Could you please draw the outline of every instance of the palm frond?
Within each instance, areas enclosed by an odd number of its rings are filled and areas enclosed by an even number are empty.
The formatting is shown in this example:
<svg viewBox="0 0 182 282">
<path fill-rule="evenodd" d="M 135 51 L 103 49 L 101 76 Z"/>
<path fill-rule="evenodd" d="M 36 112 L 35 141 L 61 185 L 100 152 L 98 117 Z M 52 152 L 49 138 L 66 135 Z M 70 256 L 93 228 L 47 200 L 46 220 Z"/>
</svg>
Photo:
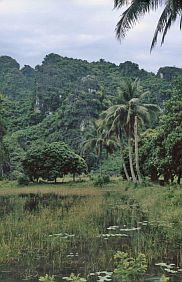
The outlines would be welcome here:
<svg viewBox="0 0 182 282">
<path fill-rule="evenodd" d="M 161 5 L 163 1 L 161 0 L 144 0 L 146 1 L 140 0 L 133 0 L 131 3 L 131 5 L 125 11 L 122 15 L 116 27 L 116 35 L 118 39 L 123 38 L 125 37 L 127 32 L 140 20 L 140 18 L 151 10 L 155 10 Z M 121 8 L 124 4 L 123 5 L 123 1 L 117 1 L 117 8 Z"/>
<path fill-rule="evenodd" d="M 149 124 L 151 121 L 151 116 L 150 112 L 145 106 L 141 105 L 140 104 L 137 108 L 137 117 L 139 118 L 140 122 L 140 123 L 145 124 Z"/>
<path fill-rule="evenodd" d="M 154 112 L 159 113 L 161 110 L 159 106 L 155 104 L 144 104 L 142 105 L 150 111 Z"/>
<path fill-rule="evenodd" d="M 128 5 L 130 2 L 130 0 L 114 0 L 114 8 L 118 8 L 118 9 L 125 5 Z"/>
<path fill-rule="evenodd" d="M 150 91 L 144 91 L 146 92 L 141 92 L 140 95 L 140 99 L 142 99 L 146 97 L 150 94 Z"/>
<path fill-rule="evenodd" d="M 140 101 L 140 99 L 138 98 L 133 98 L 128 102 L 132 105 L 137 105 Z"/>
<path fill-rule="evenodd" d="M 160 17 L 155 31 L 150 50 L 152 51 L 152 50 L 155 46 L 156 45 L 159 33 L 163 33 L 162 34 L 161 46 L 164 42 L 164 40 L 168 30 L 169 30 L 173 22 L 174 23 L 176 20 L 178 15 L 182 14 L 182 2 L 179 6 L 180 1 L 174 0 L 168 0 L 167 2 L 166 0 L 166 5 Z M 180 23 L 180 30 L 181 28 L 181 21 Z M 181 16 L 182 18 L 182 15 Z"/>
<path fill-rule="evenodd" d="M 182 29 L 182 15 L 181 13 L 180 22 L 180 29 Z"/>
<path fill-rule="evenodd" d="M 116 27 L 116 35 L 118 39 L 124 38 L 129 30 L 140 21 L 141 17 L 148 13 L 152 10 L 156 10 L 160 6 L 164 6 L 164 9 L 159 19 L 153 38 L 150 50 L 152 50 L 156 45 L 159 33 L 163 33 L 162 34 L 161 46 L 163 44 L 167 33 L 171 26 L 176 20 L 179 15 L 180 19 L 180 30 L 182 27 L 182 0 L 134 0 L 130 1 L 124 0 L 114 0 L 114 7 L 118 9 L 126 5 L 130 5 L 123 13 Z"/>
</svg>

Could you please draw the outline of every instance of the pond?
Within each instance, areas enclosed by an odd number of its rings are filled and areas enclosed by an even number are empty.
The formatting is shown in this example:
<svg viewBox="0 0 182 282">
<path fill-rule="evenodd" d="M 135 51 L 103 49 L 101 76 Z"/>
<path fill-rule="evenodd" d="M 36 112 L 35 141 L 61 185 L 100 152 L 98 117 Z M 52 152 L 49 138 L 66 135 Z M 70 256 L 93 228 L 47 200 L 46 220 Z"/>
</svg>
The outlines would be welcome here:
<svg viewBox="0 0 182 282">
<path fill-rule="evenodd" d="M 84 196 L 74 195 L 64 196 L 50 193 L 48 194 L 22 194 L 18 196 L 5 196 L 0 198 L 0 238 L 1 242 L 0 249 L 0 281 L 7 282 L 12 282 L 29 281 L 33 282 L 38 281 L 38 277 L 47 273 L 51 275 L 55 274 L 56 281 L 62 281 L 63 276 L 68 276 L 72 273 L 79 274 L 90 282 L 101 281 L 112 281 L 113 277 L 112 273 L 114 269 L 114 254 L 118 251 L 127 252 L 130 256 L 134 257 L 141 253 L 145 254 L 148 264 L 148 268 L 146 274 L 136 281 L 160 281 L 160 277 L 164 274 L 170 278 L 170 281 L 182 281 L 182 269 L 180 269 L 180 252 L 182 245 L 180 240 L 173 240 L 171 226 L 167 226 L 163 223 L 149 222 L 147 217 L 136 201 L 118 192 L 111 191 L 107 191 L 99 195 Z"/>
</svg>

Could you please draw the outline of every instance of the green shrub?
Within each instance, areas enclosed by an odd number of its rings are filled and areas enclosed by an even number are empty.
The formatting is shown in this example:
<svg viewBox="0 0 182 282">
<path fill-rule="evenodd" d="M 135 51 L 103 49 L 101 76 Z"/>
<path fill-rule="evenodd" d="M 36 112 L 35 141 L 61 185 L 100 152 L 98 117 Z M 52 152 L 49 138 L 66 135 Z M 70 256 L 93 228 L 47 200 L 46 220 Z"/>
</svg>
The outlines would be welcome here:
<svg viewBox="0 0 182 282">
<path fill-rule="evenodd" d="M 116 277 L 119 281 L 133 281 L 140 275 L 145 273 L 147 269 L 147 264 L 145 255 L 141 253 L 140 252 L 136 258 L 130 257 L 129 257 L 128 253 L 127 253 L 119 251 L 114 255 L 114 257 L 116 268 L 114 269 L 114 273 Z"/>
<path fill-rule="evenodd" d="M 101 175 L 103 176 L 100 175 L 94 179 L 94 185 L 97 186 L 101 186 L 110 182 L 110 178 L 109 175 Z"/>
<path fill-rule="evenodd" d="M 27 176 L 23 174 L 19 176 L 17 180 L 19 186 L 20 185 L 28 185 L 29 184 L 29 180 Z"/>
<path fill-rule="evenodd" d="M 105 174 L 111 176 L 119 176 L 121 175 L 122 167 L 120 155 L 119 151 L 115 152 L 111 155 L 108 156 L 108 158 L 103 160 L 102 163 L 102 170 L 103 174 Z"/>
</svg>

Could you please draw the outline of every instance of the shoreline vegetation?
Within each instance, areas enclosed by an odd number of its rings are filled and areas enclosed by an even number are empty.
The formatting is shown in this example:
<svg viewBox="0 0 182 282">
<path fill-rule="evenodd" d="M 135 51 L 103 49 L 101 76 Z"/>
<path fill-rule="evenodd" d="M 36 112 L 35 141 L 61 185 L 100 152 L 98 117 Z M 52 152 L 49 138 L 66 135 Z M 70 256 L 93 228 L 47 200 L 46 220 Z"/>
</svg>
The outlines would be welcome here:
<svg viewBox="0 0 182 282">
<path fill-rule="evenodd" d="M 164 274 L 181 279 L 182 257 L 181 233 L 182 227 L 182 190 L 180 185 L 159 186 L 151 184 L 135 185 L 119 178 L 113 177 L 109 183 L 99 187 L 94 186 L 92 180 L 86 179 L 72 183 L 67 176 L 64 183 L 58 184 L 31 184 L 27 186 L 18 186 L 16 182 L 0 181 L 0 215 L 1 219 L 0 226 L 0 279 L 8 268 L 10 278 L 12 273 L 19 279 L 27 279 L 27 281 L 37 281 L 38 277 L 46 274 L 55 275 L 55 281 L 62 281 L 60 277 L 69 276 L 73 272 L 79 274 L 83 277 L 87 277 L 89 273 L 101 271 L 114 271 L 114 256 L 117 251 L 121 251 L 123 257 L 127 252 L 129 257 L 137 258 L 141 252 L 146 258 L 148 269 L 144 277 L 148 277 L 151 272 L 160 277 Z M 174 264 L 173 268 L 166 270 L 159 265 L 167 265 Z M 145 281 L 141 280 L 126 280 L 129 281 Z M 3 281 L 8 281 L 4 275 Z M 181 280 L 168 280 L 172 282 Z"/>
</svg>

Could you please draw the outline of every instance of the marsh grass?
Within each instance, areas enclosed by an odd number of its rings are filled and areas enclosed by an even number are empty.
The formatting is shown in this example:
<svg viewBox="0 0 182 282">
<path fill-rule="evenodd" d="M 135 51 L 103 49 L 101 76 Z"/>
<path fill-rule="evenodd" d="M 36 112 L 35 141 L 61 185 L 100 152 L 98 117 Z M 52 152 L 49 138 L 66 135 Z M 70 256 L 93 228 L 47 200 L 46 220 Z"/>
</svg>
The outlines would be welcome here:
<svg viewBox="0 0 182 282">
<path fill-rule="evenodd" d="M 103 192 L 98 189 L 97 189 L 90 183 L 79 182 L 75 183 L 50 184 L 35 184 L 35 183 L 28 186 L 18 186 L 16 182 L 12 182 L 0 181 L 0 196 L 7 196 L 24 194 L 28 194 L 32 193 L 36 194 L 40 193 L 43 194 L 47 194 L 51 193 L 60 195 L 64 196 L 69 195 L 78 195 L 83 196 L 81 195 L 95 196 L 99 195 Z"/>
<path fill-rule="evenodd" d="M 13 265 L 18 266 L 21 270 L 17 275 L 25 279 L 37 277 L 46 273 L 62 275 L 69 275 L 73 272 L 83 274 L 85 278 L 89 273 L 102 270 L 113 271 L 113 254 L 119 250 L 126 252 L 132 256 L 136 256 L 140 252 L 145 253 L 149 266 L 163 260 L 173 260 L 177 266 L 182 267 L 181 239 L 182 221 L 181 190 L 173 187 L 162 188 L 157 186 L 141 187 L 133 187 L 117 179 L 113 179 L 110 183 L 98 189 L 90 182 L 65 183 L 56 185 L 50 184 L 33 185 L 26 187 L 17 187 L 15 183 L 0 182 L 0 218 L 0 264 Z M 115 234 L 126 232 L 120 230 L 128 230 L 125 237 L 115 236 Z M 119 226 L 118 230 L 112 230 L 111 226 Z M 109 234 L 108 238 L 104 238 L 102 234 Z M 36 203 L 35 208 L 31 209 L 32 203 Z"/>
</svg>

